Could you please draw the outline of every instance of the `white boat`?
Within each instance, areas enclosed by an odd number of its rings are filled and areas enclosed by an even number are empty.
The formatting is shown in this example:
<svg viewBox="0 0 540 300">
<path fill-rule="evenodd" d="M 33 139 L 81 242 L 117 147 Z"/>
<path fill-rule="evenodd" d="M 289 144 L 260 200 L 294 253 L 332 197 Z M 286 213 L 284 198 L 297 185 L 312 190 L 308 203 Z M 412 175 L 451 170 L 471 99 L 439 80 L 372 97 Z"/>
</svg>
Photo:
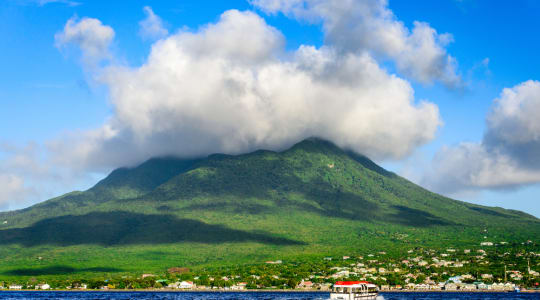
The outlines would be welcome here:
<svg viewBox="0 0 540 300">
<path fill-rule="evenodd" d="M 378 288 L 376 285 L 366 281 L 337 281 L 334 285 L 332 291 L 330 295 L 330 299 L 348 300 L 365 299 L 375 299 L 378 294 Z"/>
</svg>

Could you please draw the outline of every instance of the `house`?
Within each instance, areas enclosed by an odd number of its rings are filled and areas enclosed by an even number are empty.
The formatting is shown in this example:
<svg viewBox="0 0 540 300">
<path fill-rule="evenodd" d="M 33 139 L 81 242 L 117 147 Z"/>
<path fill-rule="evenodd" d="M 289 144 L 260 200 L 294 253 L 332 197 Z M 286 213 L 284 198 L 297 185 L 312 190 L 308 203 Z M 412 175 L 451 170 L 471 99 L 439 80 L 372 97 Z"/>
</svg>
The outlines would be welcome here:
<svg viewBox="0 0 540 300">
<path fill-rule="evenodd" d="M 11 290 L 20 290 L 22 289 L 22 285 L 14 284 L 10 285 L 8 288 Z"/>
<path fill-rule="evenodd" d="M 481 242 L 480 245 L 483 246 L 493 246 L 493 242 Z"/>
<path fill-rule="evenodd" d="M 281 264 L 282 262 L 282 260 L 277 260 L 275 261 L 267 261 L 264 263 L 269 264 Z"/>
<path fill-rule="evenodd" d="M 449 291 L 457 291 L 458 288 L 456 284 L 454 283 L 446 283 L 444 286 L 444 290 Z"/>
<path fill-rule="evenodd" d="M 495 283 L 491 285 L 491 289 L 497 291 L 504 291 L 505 289 L 505 284 L 501 283 Z"/>
<path fill-rule="evenodd" d="M 46 283 L 42 284 L 39 284 L 35 286 L 35 289 L 47 290 L 50 289 L 50 285 Z"/>
<path fill-rule="evenodd" d="M 344 256 L 342 257 L 344 261 L 345 260 L 346 260 L 350 258 L 350 256 Z"/>
<path fill-rule="evenodd" d="M 412 283 L 408 283 L 407 285 L 406 283 L 405 289 L 408 290 L 414 290 L 414 289 L 416 285 Z"/>
<path fill-rule="evenodd" d="M 343 271 L 341 271 L 336 273 L 331 276 L 331 277 L 336 279 L 342 277 L 348 277 L 350 272 L 345 270 Z"/>
<path fill-rule="evenodd" d="M 302 280 L 298 285 L 297 288 L 302 289 L 312 289 L 313 287 L 313 283 L 310 281 L 306 281 Z"/>
<path fill-rule="evenodd" d="M 241 282 L 236 284 L 232 286 L 231 285 L 231 290 L 245 290 L 246 288 L 247 283 L 245 282 Z"/>
<path fill-rule="evenodd" d="M 182 281 L 178 286 L 179 289 L 190 289 L 194 288 L 194 286 L 193 282 L 189 281 Z"/>
<path fill-rule="evenodd" d="M 429 290 L 430 288 L 431 287 L 427 284 L 417 284 L 414 286 L 414 290 Z"/>
<path fill-rule="evenodd" d="M 486 284 L 482 282 L 478 282 L 477 284 L 476 282 L 477 288 L 477 289 L 482 290 L 487 290 L 491 289 L 491 286 Z"/>
<path fill-rule="evenodd" d="M 478 287 L 474 284 L 464 284 L 461 288 L 461 290 L 465 290 L 469 291 L 472 290 L 476 290 L 477 288 Z"/>
<path fill-rule="evenodd" d="M 493 277 L 493 275 L 491 274 L 481 274 L 481 278 L 484 279 L 492 279 Z"/>
<path fill-rule="evenodd" d="M 154 277 L 157 275 L 151 274 L 142 274 L 141 278 L 143 279 L 149 277 Z"/>
</svg>

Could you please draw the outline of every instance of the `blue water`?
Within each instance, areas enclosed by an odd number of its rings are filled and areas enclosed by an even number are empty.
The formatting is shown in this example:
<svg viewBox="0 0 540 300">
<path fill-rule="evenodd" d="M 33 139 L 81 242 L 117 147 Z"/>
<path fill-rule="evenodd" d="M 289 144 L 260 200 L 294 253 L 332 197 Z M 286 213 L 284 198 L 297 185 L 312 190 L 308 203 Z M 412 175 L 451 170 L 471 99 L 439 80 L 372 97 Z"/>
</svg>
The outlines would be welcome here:
<svg viewBox="0 0 540 300">
<path fill-rule="evenodd" d="M 42 291 L 38 292 L 26 291 L 4 291 L 0 293 L 0 299 L 64 299 L 68 300 L 77 299 L 110 299 L 114 300 L 135 299 L 146 299 L 167 300 L 171 299 L 188 300 L 202 300 L 225 299 L 233 300 L 237 299 L 242 300 L 249 300 L 253 299 L 260 300 L 272 299 L 285 300 L 294 300 L 299 299 L 304 300 L 329 299 L 329 293 L 315 293 L 259 292 L 181 292 L 76 292 L 68 292 Z M 463 299 L 472 300 L 517 299 L 540 299 L 540 293 L 532 294 L 534 293 L 381 293 L 376 300 L 424 300 L 434 299 L 459 300 Z"/>
</svg>

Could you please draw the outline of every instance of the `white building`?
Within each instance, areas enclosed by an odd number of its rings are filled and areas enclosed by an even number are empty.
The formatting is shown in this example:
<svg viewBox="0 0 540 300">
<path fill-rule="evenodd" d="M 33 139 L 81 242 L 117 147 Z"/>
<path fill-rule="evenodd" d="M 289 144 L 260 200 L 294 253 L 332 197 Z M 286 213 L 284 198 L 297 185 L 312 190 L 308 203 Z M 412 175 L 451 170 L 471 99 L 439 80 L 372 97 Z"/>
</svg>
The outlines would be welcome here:
<svg viewBox="0 0 540 300">
<path fill-rule="evenodd" d="M 189 281 L 182 281 L 178 286 L 179 289 L 192 289 L 194 286 L 193 282 Z"/>
<path fill-rule="evenodd" d="M 8 287 L 8 288 L 12 290 L 20 290 L 22 289 L 22 285 L 13 284 Z"/>
<path fill-rule="evenodd" d="M 35 286 L 35 289 L 47 290 L 50 289 L 50 285 L 46 283 L 42 284 L 39 284 Z"/>
</svg>

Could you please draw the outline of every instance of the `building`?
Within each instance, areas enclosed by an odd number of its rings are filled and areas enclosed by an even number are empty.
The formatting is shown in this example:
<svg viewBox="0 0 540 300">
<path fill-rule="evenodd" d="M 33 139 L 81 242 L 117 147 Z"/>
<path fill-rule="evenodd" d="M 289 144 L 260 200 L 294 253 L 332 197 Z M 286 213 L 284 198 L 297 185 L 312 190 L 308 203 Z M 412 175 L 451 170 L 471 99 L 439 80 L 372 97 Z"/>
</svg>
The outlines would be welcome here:
<svg viewBox="0 0 540 300">
<path fill-rule="evenodd" d="M 490 290 L 491 288 L 491 286 L 486 284 L 482 282 L 475 282 L 475 283 L 477 287 L 477 289 L 482 290 Z"/>
<path fill-rule="evenodd" d="M 10 285 L 8 288 L 11 290 L 20 290 L 22 289 L 22 285 L 14 284 Z"/>
<path fill-rule="evenodd" d="M 178 286 L 179 289 L 190 289 L 194 288 L 194 286 L 193 282 L 189 281 L 182 281 Z"/>
<path fill-rule="evenodd" d="M 231 286 L 231 290 L 245 290 L 246 288 L 247 283 L 245 282 L 240 282 L 235 285 Z"/>
<path fill-rule="evenodd" d="M 476 290 L 477 288 L 478 287 L 474 284 L 464 284 L 461 288 L 461 290 L 468 290 L 466 291 Z"/>
<path fill-rule="evenodd" d="M 310 281 L 306 281 L 302 280 L 298 285 L 297 288 L 302 289 L 312 289 L 313 287 L 313 283 Z"/>
<path fill-rule="evenodd" d="M 35 289 L 47 290 L 50 289 L 50 285 L 46 283 L 42 284 L 39 284 L 35 286 Z"/>
</svg>

